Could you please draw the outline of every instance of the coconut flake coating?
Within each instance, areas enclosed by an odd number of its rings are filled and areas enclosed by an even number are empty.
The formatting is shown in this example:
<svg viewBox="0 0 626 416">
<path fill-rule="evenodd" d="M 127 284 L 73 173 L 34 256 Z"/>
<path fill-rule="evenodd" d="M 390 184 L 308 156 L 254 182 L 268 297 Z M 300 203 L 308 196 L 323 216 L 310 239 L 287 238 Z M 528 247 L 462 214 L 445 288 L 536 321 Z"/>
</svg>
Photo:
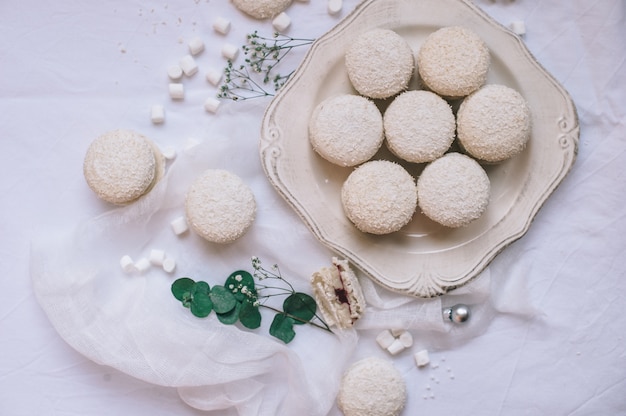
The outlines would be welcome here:
<svg viewBox="0 0 626 416">
<path fill-rule="evenodd" d="M 465 226 L 477 219 L 483 214 L 487 207 L 490 195 L 490 181 L 485 171 L 474 159 L 459 153 L 449 153 L 427 165 L 418 179 L 417 183 L 419 206 L 424 214 L 432 220 L 445 226 L 455 228 Z"/>
<path fill-rule="evenodd" d="M 252 17 L 260 20 L 274 17 L 287 9 L 292 2 L 292 0 L 232 0 L 233 4 L 241 11 Z"/>
<path fill-rule="evenodd" d="M 121 205 L 131 203 L 149 191 L 157 180 L 162 176 L 163 165 L 162 156 L 154 144 L 146 137 L 133 131 L 120 129 L 107 132 L 96 138 L 90 145 L 86 153 L 83 166 L 83 172 L 88 185 L 96 194 L 100 198 L 110 203 Z"/>
<path fill-rule="evenodd" d="M 346 215 L 360 231 L 379 235 L 391 233 L 399 230 L 411 220 L 417 205 L 417 191 L 414 178 L 399 164 L 383 160 L 376 160 L 365 163 L 354 170 L 343 184 L 341 192 L 341 199 Z"/>
<path fill-rule="evenodd" d="M 426 86 L 437 94 L 448 97 L 463 97 L 478 89 L 485 84 L 490 64 L 489 51 L 485 43 L 476 33 L 469 29 L 457 26 L 442 28 L 430 34 L 424 41 L 417 54 L 417 63 L 419 75 Z"/>
<path fill-rule="evenodd" d="M 370 100 L 362 96 L 345 94 L 328 98 L 320 103 L 313 112 L 309 124 L 309 137 L 314 150 L 321 156 L 332 163 L 345 167 L 360 164 L 372 158 L 381 146 L 384 139 L 382 115 L 374 103 Z"/>
<path fill-rule="evenodd" d="M 406 404 L 406 384 L 400 372 L 389 361 L 375 357 L 369 357 L 354 363 L 343 375 L 337 399 L 338 406 L 345 416 L 395 416 L 400 415 Z"/>
<path fill-rule="evenodd" d="M 406 89 L 413 74 L 415 66 L 415 62 L 412 49 L 406 40 L 392 30 L 384 29 L 375 29 L 366 32 L 356 39 L 346 52 L 345 59 L 346 67 L 349 78 L 354 88 L 361 94 L 370 98 L 381 99 L 390 97 Z"/>
<path fill-rule="evenodd" d="M 531 116 L 529 107 L 525 99 L 515 90 L 507 86 L 494 84 L 485 86 L 468 96 L 462 103 L 457 114 L 457 125 L 458 137 L 461 145 L 469 154 L 478 159 L 489 162 L 499 162 L 507 159 L 521 152 L 525 147 L 530 137 L 531 125 Z"/>
<path fill-rule="evenodd" d="M 236 175 L 225 170 L 215 169 L 210 169 L 201 174 L 191 185 L 186 195 L 185 207 L 187 220 L 193 230 L 208 241 L 219 243 L 231 243 L 243 235 L 253 222 L 256 210 L 256 204 L 254 196 L 249 187 Z"/>
<path fill-rule="evenodd" d="M 388 148 L 397 156 L 407 161 L 417 163 L 429 162 L 443 155 L 448 149 L 454 140 L 456 127 L 455 118 L 450 106 L 443 98 L 429 91 L 407 91 L 396 97 L 391 103 L 384 114 L 384 130 Z"/>
</svg>

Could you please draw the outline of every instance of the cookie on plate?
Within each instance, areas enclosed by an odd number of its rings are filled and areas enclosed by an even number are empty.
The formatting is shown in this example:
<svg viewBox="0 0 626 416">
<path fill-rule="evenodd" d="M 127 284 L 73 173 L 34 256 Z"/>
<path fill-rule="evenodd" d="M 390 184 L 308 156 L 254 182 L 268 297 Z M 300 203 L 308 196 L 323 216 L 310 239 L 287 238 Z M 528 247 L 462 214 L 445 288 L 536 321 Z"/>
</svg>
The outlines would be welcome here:
<svg viewBox="0 0 626 416">
<path fill-rule="evenodd" d="M 219 169 L 209 169 L 194 180 L 187 192 L 185 202 L 186 217 L 189 224 L 194 231 L 207 240 L 216 243 L 231 243 L 243 235 L 254 221 L 256 210 L 256 203 L 254 195 L 248 186 L 236 175 L 228 171 Z"/>
<path fill-rule="evenodd" d="M 116 205 L 125 205 L 133 202 L 150 191 L 164 174 L 165 160 L 157 146 L 148 138 L 132 130 L 119 129 L 107 132 L 96 138 L 87 149 L 83 165 L 83 173 L 89 187 L 103 200 Z"/>
</svg>

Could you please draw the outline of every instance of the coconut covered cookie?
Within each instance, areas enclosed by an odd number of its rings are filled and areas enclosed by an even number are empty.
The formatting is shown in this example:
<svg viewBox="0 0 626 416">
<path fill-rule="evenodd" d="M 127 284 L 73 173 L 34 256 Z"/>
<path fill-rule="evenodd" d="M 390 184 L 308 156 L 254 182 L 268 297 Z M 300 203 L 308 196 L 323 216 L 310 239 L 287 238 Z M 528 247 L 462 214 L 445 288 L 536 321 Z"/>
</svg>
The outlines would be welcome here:
<svg viewBox="0 0 626 416">
<path fill-rule="evenodd" d="M 400 415 L 405 406 L 407 397 L 406 384 L 400 372 L 389 361 L 374 357 L 370 357 L 354 363 L 343 376 L 337 399 L 338 406 L 345 416 L 396 416 Z"/>
<path fill-rule="evenodd" d="M 457 129 L 459 141 L 464 150 L 475 158 L 488 162 L 499 162 L 510 158 L 522 152 L 529 140 L 531 128 L 531 116 L 529 107 L 525 99 L 515 90 L 507 86 L 492 84 L 483 87 L 464 99 L 457 114 Z"/>
<path fill-rule="evenodd" d="M 343 184 L 341 192 L 341 198 L 346 215 L 359 230 L 376 235 L 388 234 L 399 230 L 411 220 L 416 209 L 417 203 L 417 191 L 414 178 L 400 165 L 390 161 L 376 160 L 367 162 L 355 169 Z"/>
<path fill-rule="evenodd" d="M 288 8 L 291 4 L 293 0 L 231 0 L 234 5 L 241 11 L 254 18 L 261 20 L 274 17 L 276 16 Z"/>
<path fill-rule="evenodd" d="M 384 139 L 382 115 L 374 103 L 370 100 L 362 96 L 345 94 L 331 97 L 323 101 L 314 109 L 309 124 L 309 139 L 315 151 L 325 159 L 340 166 L 354 166 L 370 159 L 378 151 Z"/>
<path fill-rule="evenodd" d="M 442 28 L 430 34 L 424 41 L 417 54 L 417 65 L 419 74 L 424 84 L 431 90 L 444 97 L 465 97 L 485 84 L 490 64 L 490 58 L 489 51 L 484 41 L 472 30 L 458 26 Z"/>
<path fill-rule="evenodd" d="M 201 174 L 191 185 L 186 195 L 185 205 L 187 221 L 192 229 L 206 240 L 217 243 L 230 243 L 242 236 L 252 224 L 256 214 L 256 202 L 253 194 L 249 187 L 236 175 L 225 170 L 215 169 L 210 169 Z"/>
<path fill-rule="evenodd" d="M 348 49 L 345 56 L 345 64 L 350 81 L 358 93 L 374 99 L 384 99 L 392 96 L 406 89 L 413 75 L 415 67 L 415 62 L 412 49 L 405 39 L 392 30 L 384 29 L 374 29 L 357 37 Z"/>
<path fill-rule="evenodd" d="M 91 143 L 86 153 L 83 165 L 83 173 L 89 187 L 103 200 L 116 205 L 125 205 L 133 202 L 150 191 L 164 174 L 164 167 L 165 163 L 163 155 L 150 139 L 134 131 L 121 129 L 104 133 Z"/>
</svg>

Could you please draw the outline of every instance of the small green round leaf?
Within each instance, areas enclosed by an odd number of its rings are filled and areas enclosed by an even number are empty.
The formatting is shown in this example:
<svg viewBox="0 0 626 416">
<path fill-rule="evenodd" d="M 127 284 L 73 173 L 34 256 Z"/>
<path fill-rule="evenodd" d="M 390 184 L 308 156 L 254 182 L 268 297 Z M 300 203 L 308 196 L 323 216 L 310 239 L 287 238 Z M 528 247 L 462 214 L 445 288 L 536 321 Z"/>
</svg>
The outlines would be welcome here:
<svg viewBox="0 0 626 416">
<path fill-rule="evenodd" d="M 216 313 L 223 314 L 231 311 L 235 308 L 238 303 L 232 292 L 231 292 L 224 287 L 219 285 L 214 285 L 209 295 L 213 303 L 213 307 Z"/>
<path fill-rule="evenodd" d="M 233 293 L 238 301 L 243 301 L 246 299 L 252 299 L 256 300 L 257 296 L 254 279 L 250 272 L 239 270 L 232 273 L 226 280 L 224 286 Z M 245 286 L 245 291 L 249 292 L 250 296 L 245 294 L 243 290 Z"/>
<path fill-rule="evenodd" d="M 239 319 L 243 326 L 249 329 L 254 329 L 258 328 L 261 324 L 261 315 L 258 306 L 254 306 L 254 304 L 248 301 L 244 301 L 239 312 Z"/>
<path fill-rule="evenodd" d="M 303 324 L 308 322 L 315 316 L 317 305 L 315 299 L 309 295 L 301 292 L 296 292 L 286 298 L 283 304 L 283 311 L 288 314 L 300 319 L 294 319 L 294 324 Z"/>
<path fill-rule="evenodd" d="M 241 306 L 242 304 L 237 301 L 235 307 L 231 310 L 225 313 L 220 313 L 216 314 L 220 322 L 227 325 L 231 325 L 237 322 L 239 318 Z"/>
<path fill-rule="evenodd" d="M 210 291 L 210 287 L 209 284 L 203 281 L 197 281 L 194 287 L 193 294 L 200 293 L 207 295 L 208 295 Z"/>
<path fill-rule="evenodd" d="M 191 300 L 190 309 L 193 315 L 197 317 L 203 318 L 209 315 L 213 308 L 213 304 L 209 295 L 205 294 L 201 292 L 199 292 L 194 295 L 192 302 Z"/>
<path fill-rule="evenodd" d="M 176 280 L 172 283 L 171 288 L 172 293 L 176 299 L 180 301 L 184 301 L 185 295 L 192 292 L 196 283 L 192 279 L 185 277 Z"/>
<path fill-rule="evenodd" d="M 269 331 L 271 335 L 281 340 L 285 343 L 289 343 L 296 335 L 293 329 L 294 320 L 284 314 L 276 314 L 270 327 Z"/>
</svg>

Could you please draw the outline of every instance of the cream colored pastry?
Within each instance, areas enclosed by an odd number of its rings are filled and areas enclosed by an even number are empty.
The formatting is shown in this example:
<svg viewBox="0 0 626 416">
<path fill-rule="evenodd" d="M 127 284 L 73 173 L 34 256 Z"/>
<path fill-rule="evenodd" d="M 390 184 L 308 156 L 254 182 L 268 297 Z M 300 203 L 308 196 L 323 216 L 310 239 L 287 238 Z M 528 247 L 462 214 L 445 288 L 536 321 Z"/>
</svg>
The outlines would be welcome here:
<svg viewBox="0 0 626 416">
<path fill-rule="evenodd" d="M 345 416 L 396 416 L 400 415 L 406 404 L 407 397 L 406 384 L 401 374 L 390 361 L 375 357 L 369 357 L 354 363 L 343 375 L 337 399 L 338 406 Z"/>
<path fill-rule="evenodd" d="M 132 203 L 150 191 L 155 184 L 163 177 L 165 168 L 165 161 L 157 146 L 145 136 L 131 130 L 124 130 L 120 129 L 107 132 L 96 138 L 90 145 L 86 153 L 83 165 L 83 173 L 88 185 L 96 194 L 100 198 L 110 203 L 121 205 Z"/>
<path fill-rule="evenodd" d="M 337 326 L 341 328 L 347 328 L 352 327 L 365 311 L 366 305 L 359 282 L 354 272 L 350 269 L 348 261 L 332 257 L 332 267 L 325 267 L 314 273 L 311 278 L 311 283 L 316 301 L 320 308 L 320 310 L 325 321 L 329 326 Z"/>
<path fill-rule="evenodd" d="M 256 202 L 253 194 L 249 187 L 236 175 L 225 170 L 217 169 L 210 169 L 201 174 L 191 185 L 186 195 L 185 205 L 187 222 L 192 229 L 206 240 L 217 243 L 230 243 L 241 237 L 253 223 L 256 211 Z"/>
<path fill-rule="evenodd" d="M 438 94 L 447 97 L 465 97 L 485 84 L 490 64 L 490 58 L 489 51 L 484 41 L 472 30 L 458 26 L 451 26 L 442 28 L 430 34 L 421 45 L 417 55 L 417 65 L 419 74 L 422 80 L 427 87 Z"/>
</svg>

